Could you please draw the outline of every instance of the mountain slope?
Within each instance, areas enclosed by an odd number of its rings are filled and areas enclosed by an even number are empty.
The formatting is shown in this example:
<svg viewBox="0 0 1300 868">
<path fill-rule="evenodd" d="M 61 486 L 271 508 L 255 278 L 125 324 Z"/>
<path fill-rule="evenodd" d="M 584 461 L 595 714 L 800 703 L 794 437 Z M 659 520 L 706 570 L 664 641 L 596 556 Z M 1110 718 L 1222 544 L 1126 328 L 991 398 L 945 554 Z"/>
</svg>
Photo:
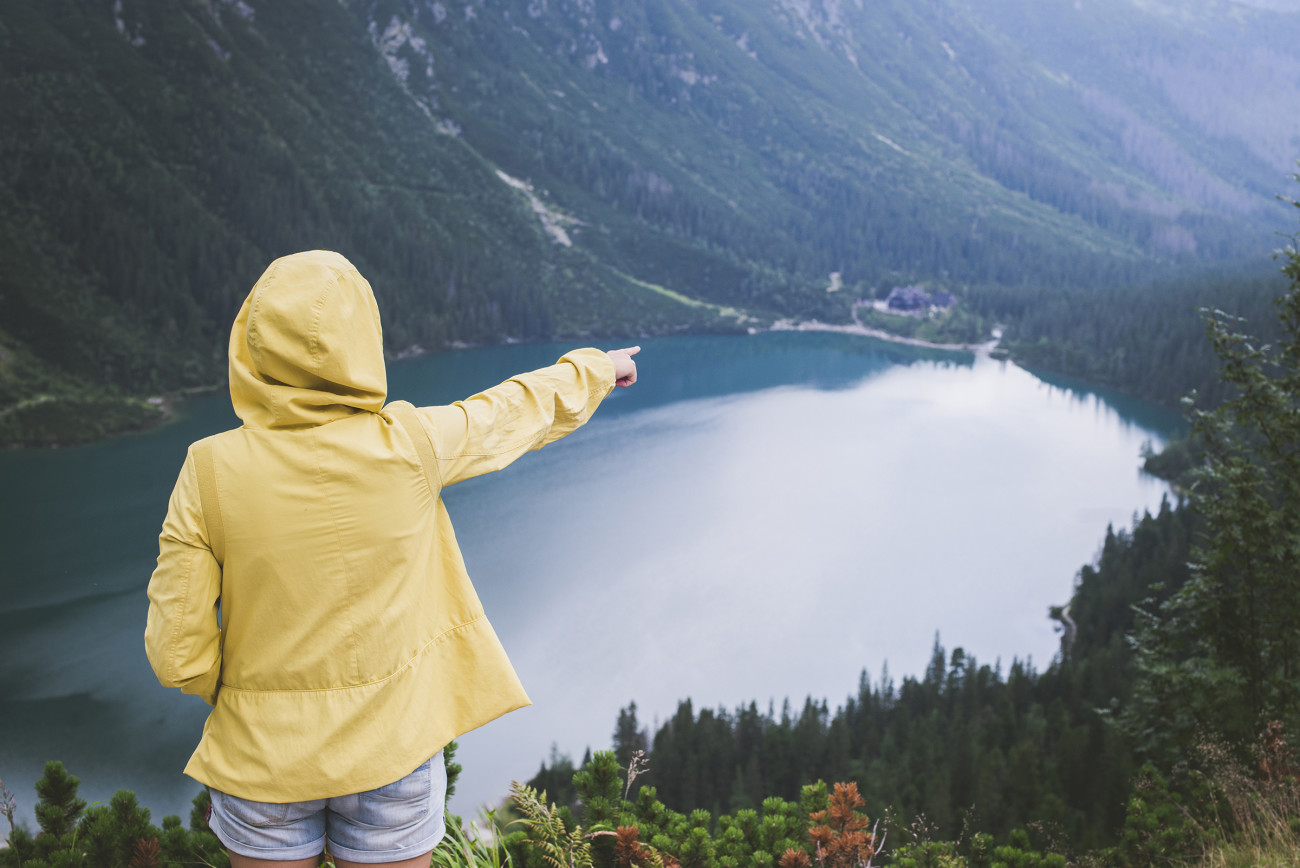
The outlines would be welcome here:
<svg viewBox="0 0 1300 868">
<path fill-rule="evenodd" d="M 570 207 L 583 212 L 607 205 L 651 228 L 703 242 L 744 260 L 766 260 L 801 275 L 843 270 L 847 282 L 869 282 L 895 271 L 999 282 L 1091 280 L 1124 259 L 1201 252 L 1220 258 L 1259 249 L 1258 228 L 1278 218 L 1271 194 L 1284 183 L 1282 169 L 1173 118 L 1146 117 L 1160 89 L 1156 81 L 1082 79 L 1055 68 L 960 3 L 847 3 L 593 3 L 493 2 L 471 20 L 441 19 L 418 3 L 373 4 L 372 20 L 421 32 L 449 58 L 429 89 L 448 96 L 452 111 L 474 118 L 468 134 L 491 156 L 548 186 L 577 188 Z M 1195 34 L 1130 7 L 1124 17 L 1140 34 L 1170 38 L 1179 50 Z M 489 13 L 501 16 L 510 29 L 482 23 Z M 1069 23 L 1063 3 L 1052 19 Z"/>
<path fill-rule="evenodd" d="M 320 246 L 344 251 L 376 287 L 392 352 L 495 340 L 752 326 L 781 314 L 844 320 L 852 300 L 902 282 L 1075 286 L 1124 282 L 1169 262 L 1228 260 L 1262 254 L 1286 218 L 1271 196 L 1284 186 L 1288 149 L 1300 152 L 1300 86 L 1285 48 L 1300 36 L 1300 14 L 1200 0 L 1179 6 L 1121 0 L 1076 5 L 1060 0 L 762 0 L 460 0 L 346 0 L 342 2 L 227 0 L 0 1 L 0 217 L 6 267 L 0 275 L 0 440 L 44 441 L 84 427 L 89 405 L 220 382 L 226 327 L 246 289 L 275 255 Z M 99 427 L 135 424 L 152 412 L 137 402 Z"/>
</svg>

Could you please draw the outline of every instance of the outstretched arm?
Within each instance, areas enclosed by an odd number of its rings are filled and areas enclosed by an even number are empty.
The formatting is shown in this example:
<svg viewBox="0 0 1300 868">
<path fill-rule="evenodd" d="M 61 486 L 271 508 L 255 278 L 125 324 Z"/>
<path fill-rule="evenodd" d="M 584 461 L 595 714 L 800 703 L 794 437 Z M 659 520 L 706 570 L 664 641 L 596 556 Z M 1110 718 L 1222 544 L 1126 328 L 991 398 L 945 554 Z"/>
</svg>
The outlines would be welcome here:
<svg viewBox="0 0 1300 868">
<path fill-rule="evenodd" d="M 640 349 L 635 347 L 607 352 L 585 348 L 567 353 L 556 365 L 519 375 L 491 389 L 450 405 L 416 409 L 432 445 L 442 486 L 501 469 L 526 452 L 555 441 L 582 426 L 617 383 L 629 387 L 636 379 L 636 366 L 631 357 Z"/>
</svg>

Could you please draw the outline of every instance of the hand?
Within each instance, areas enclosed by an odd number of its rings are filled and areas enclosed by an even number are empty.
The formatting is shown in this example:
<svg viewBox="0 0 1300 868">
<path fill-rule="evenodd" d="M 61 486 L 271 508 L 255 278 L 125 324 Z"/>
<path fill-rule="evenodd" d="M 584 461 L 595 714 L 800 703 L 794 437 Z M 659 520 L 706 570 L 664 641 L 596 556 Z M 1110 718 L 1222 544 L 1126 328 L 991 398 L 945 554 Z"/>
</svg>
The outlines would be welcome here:
<svg viewBox="0 0 1300 868">
<path fill-rule="evenodd" d="M 615 366 L 616 385 L 626 387 L 635 383 L 637 379 L 636 363 L 631 357 L 640 352 L 640 347 L 636 346 L 606 352 Z"/>
</svg>

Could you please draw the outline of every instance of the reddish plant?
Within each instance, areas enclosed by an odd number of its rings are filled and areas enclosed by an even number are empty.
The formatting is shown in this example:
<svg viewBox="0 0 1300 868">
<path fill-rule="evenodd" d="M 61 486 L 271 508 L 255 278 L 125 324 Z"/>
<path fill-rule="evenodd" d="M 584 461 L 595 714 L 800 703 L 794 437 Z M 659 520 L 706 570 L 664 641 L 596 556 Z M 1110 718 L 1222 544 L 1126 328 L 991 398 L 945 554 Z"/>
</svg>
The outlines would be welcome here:
<svg viewBox="0 0 1300 868">
<path fill-rule="evenodd" d="M 810 813 L 810 819 L 814 824 L 809 831 L 820 868 L 862 868 L 869 865 L 878 848 L 875 834 L 867 831 L 868 819 L 856 810 L 865 804 L 855 782 L 834 784 L 827 810 Z"/>
<path fill-rule="evenodd" d="M 782 855 L 779 861 L 780 868 L 811 868 L 811 860 L 807 853 L 800 849 L 789 848 Z"/>
<path fill-rule="evenodd" d="M 639 839 L 639 828 L 635 826 L 619 826 L 615 833 L 614 857 L 619 868 L 680 868 L 679 862 L 670 855 L 662 853 L 642 843 Z"/>
<path fill-rule="evenodd" d="M 160 856 L 160 846 L 157 838 L 140 838 L 135 841 L 133 847 L 133 854 L 130 864 L 130 868 L 161 868 L 162 864 Z"/>
<path fill-rule="evenodd" d="M 1283 781 L 1300 781 L 1300 768 L 1297 768 L 1292 751 L 1288 746 L 1283 724 L 1275 720 L 1268 723 L 1259 738 L 1258 765 L 1260 779 L 1267 783 L 1279 783 Z"/>
</svg>

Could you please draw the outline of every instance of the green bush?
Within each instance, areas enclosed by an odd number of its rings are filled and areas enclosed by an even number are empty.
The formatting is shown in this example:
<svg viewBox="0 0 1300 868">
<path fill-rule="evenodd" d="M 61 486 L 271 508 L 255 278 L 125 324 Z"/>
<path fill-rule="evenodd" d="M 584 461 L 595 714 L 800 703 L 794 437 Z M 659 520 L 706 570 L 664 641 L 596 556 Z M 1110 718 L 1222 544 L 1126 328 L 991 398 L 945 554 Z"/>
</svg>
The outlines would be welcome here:
<svg viewBox="0 0 1300 868">
<path fill-rule="evenodd" d="M 189 830 L 182 827 L 179 816 L 165 816 L 161 828 L 151 824 L 149 810 L 139 805 L 133 792 L 120 789 L 107 804 L 89 805 L 77 796 L 80 780 L 67 772 L 61 762 L 47 762 L 43 777 L 34 785 L 39 799 L 34 809 L 40 830 L 35 836 L 23 827 L 11 827 L 8 849 L 0 850 L 0 868 L 62 868 L 66 866 L 94 866 L 98 868 L 160 868 L 165 865 L 203 864 L 219 868 L 228 868 L 229 860 L 223 847 L 206 824 L 208 794 L 205 789 L 194 801 Z"/>
</svg>

